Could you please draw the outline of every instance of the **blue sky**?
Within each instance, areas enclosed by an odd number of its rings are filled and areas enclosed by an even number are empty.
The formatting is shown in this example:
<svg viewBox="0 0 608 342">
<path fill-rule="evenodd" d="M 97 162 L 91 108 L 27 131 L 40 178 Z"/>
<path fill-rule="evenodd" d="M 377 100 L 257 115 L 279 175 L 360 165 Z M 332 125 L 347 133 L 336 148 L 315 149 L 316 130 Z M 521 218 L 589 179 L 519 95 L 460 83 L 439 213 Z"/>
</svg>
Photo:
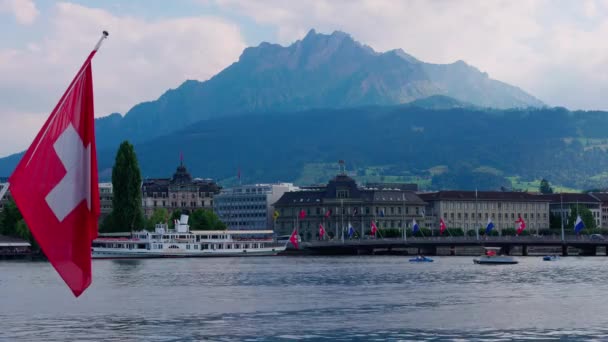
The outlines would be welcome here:
<svg viewBox="0 0 608 342">
<path fill-rule="evenodd" d="M 26 148 L 104 28 L 110 31 L 110 37 L 94 61 L 94 78 L 97 117 L 114 112 L 124 113 L 137 103 L 156 99 L 167 89 L 174 88 L 187 79 L 206 80 L 237 60 L 243 48 L 265 41 L 287 45 L 302 37 L 312 28 L 324 33 L 341 30 L 378 51 L 400 48 L 421 60 L 434 63 L 451 63 L 460 59 L 486 72 L 493 78 L 518 86 L 552 106 L 562 106 L 572 109 L 608 109 L 608 46 L 604 43 L 608 33 L 608 0 L 491 0 L 317 0 L 303 1 L 271 0 L 242 1 L 234 0 L 161 0 L 100 1 L 0 0 L 0 76 L 0 117 L 4 131 L 0 136 L 0 157 Z"/>
</svg>

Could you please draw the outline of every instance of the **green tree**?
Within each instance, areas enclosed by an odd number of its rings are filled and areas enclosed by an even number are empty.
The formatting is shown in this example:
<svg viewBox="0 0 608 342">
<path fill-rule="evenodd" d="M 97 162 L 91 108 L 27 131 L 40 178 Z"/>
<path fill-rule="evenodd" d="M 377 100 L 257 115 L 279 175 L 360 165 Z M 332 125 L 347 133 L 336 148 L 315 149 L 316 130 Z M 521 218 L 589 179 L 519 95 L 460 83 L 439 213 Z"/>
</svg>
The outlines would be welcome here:
<svg viewBox="0 0 608 342">
<path fill-rule="evenodd" d="M 113 209 L 108 223 L 112 223 L 112 227 L 104 226 L 105 231 L 114 231 L 114 232 L 138 230 L 144 227 L 144 220 L 142 208 L 142 196 L 141 187 L 142 179 L 136 155 L 133 146 L 128 141 L 124 141 L 120 146 L 117 152 L 114 165 L 112 170 L 113 200 L 112 199 Z"/>
<path fill-rule="evenodd" d="M 189 218 L 189 222 L 191 229 L 196 230 L 225 230 L 226 226 L 213 211 L 198 208 L 192 213 Z"/>
<path fill-rule="evenodd" d="M 596 225 L 595 220 L 592 213 L 590 209 L 583 205 L 577 206 L 572 206 L 570 211 L 570 215 L 568 216 L 567 220 L 564 225 L 566 232 L 573 231 L 576 220 L 578 215 L 580 215 L 585 227 L 584 231 L 595 229 Z"/>
<path fill-rule="evenodd" d="M 40 249 L 29 228 L 23 219 L 20 219 L 17 223 L 15 229 L 16 236 L 22 239 L 27 241 L 31 244 L 32 250 L 36 251 Z"/>
<path fill-rule="evenodd" d="M 553 189 L 550 185 L 549 181 L 543 178 L 540 183 L 539 189 L 540 193 L 545 194 L 553 194 Z"/>
<path fill-rule="evenodd" d="M 146 229 L 150 230 L 154 230 L 156 224 L 163 223 L 167 223 L 169 219 L 169 215 L 167 209 L 163 208 L 158 208 L 153 211 L 153 212 L 150 218 L 147 220 L 146 225 Z"/>
<path fill-rule="evenodd" d="M 0 214 L 0 234 L 10 236 L 18 236 L 16 232 L 17 228 L 17 223 L 23 218 L 13 199 L 11 198 L 7 203 L 3 210 Z"/>
<path fill-rule="evenodd" d="M 550 213 L 549 220 L 550 218 L 550 228 L 555 228 L 553 229 L 560 228 L 561 228 L 562 220 L 561 216 L 560 214 L 556 214 Z"/>
</svg>

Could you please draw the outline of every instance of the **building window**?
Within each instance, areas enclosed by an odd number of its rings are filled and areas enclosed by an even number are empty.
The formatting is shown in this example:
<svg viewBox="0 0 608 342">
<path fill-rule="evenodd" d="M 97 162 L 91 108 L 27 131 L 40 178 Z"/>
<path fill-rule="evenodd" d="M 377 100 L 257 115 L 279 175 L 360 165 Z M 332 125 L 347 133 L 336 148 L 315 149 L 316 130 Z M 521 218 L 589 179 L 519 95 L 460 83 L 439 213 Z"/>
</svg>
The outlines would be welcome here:
<svg viewBox="0 0 608 342">
<path fill-rule="evenodd" d="M 337 190 L 337 198 L 348 198 L 348 190 Z"/>
</svg>

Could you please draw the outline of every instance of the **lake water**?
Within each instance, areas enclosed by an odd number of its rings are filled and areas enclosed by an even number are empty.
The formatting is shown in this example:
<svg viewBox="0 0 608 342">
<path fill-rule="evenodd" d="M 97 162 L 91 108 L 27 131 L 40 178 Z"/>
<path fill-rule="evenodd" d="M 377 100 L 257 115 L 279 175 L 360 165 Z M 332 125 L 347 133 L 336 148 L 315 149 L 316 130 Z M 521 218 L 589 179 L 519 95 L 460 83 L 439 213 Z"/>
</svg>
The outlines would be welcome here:
<svg viewBox="0 0 608 342">
<path fill-rule="evenodd" d="M 407 262 L 407 258 L 391 256 L 329 257 L 265 257 L 201 259 L 95 260 L 93 285 L 76 300 L 48 263 L 40 262 L 0 261 L 0 340 L 49 341 L 112 341 L 189 341 L 194 340 L 249 341 L 288 340 L 404 340 L 497 341 L 525 339 L 608 340 L 608 257 L 567 257 L 555 262 L 543 262 L 540 257 L 519 258 L 519 265 L 488 266 L 474 265 L 471 257 L 436 257 L 434 263 L 415 264 Z"/>
</svg>

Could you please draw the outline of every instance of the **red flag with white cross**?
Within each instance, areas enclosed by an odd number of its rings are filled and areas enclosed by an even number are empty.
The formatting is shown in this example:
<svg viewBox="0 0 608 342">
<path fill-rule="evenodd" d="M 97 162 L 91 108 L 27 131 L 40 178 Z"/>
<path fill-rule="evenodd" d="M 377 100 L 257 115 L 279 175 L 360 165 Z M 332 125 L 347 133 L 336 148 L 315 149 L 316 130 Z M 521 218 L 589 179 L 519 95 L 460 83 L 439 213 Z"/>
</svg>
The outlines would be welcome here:
<svg viewBox="0 0 608 342">
<path fill-rule="evenodd" d="M 299 249 L 299 240 L 297 232 L 297 228 L 295 229 L 294 229 L 289 239 L 289 240 L 296 249 Z"/>
<path fill-rule="evenodd" d="M 97 236 L 97 225 L 100 209 L 94 123 L 94 112 L 91 61 L 102 40 L 91 52 L 31 145 L 25 153 L 9 180 L 11 194 L 33 236 L 50 262 L 77 298 L 91 283 L 91 243 Z M 102 39 L 108 35 L 104 32 Z"/>
</svg>

